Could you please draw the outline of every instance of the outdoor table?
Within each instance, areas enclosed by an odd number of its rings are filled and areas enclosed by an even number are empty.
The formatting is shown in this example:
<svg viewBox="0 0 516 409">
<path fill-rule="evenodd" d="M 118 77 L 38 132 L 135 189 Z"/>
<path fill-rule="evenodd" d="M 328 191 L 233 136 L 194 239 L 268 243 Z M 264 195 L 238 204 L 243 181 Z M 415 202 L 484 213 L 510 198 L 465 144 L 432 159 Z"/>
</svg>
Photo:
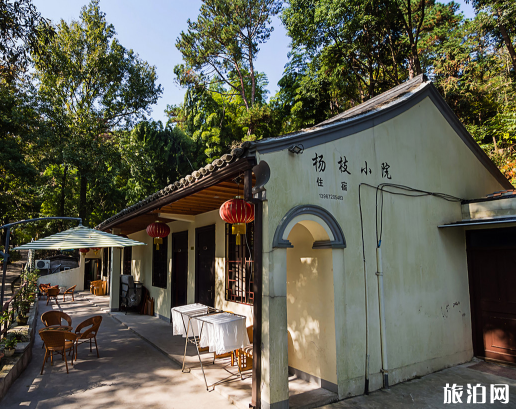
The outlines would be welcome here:
<svg viewBox="0 0 516 409">
<path fill-rule="evenodd" d="M 172 308 L 173 335 L 182 335 L 185 339 L 185 346 L 183 360 L 182 372 L 190 372 L 190 368 L 185 368 L 185 362 L 187 347 L 189 342 L 196 346 L 197 353 L 205 381 L 206 389 L 209 390 L 200 354 L 199 348 L 208 347 L 210 352 L 217 354 L 221 354 L 230 352 L 234 354 L 236 350 L 246 347 L 249 343 L 246 326 L 246 317 L 241 315 L 227 312 L 200 304 L 191 304 Z M 237 364 L 241 380 L 242 374 L 239 366 Z"/>
</svg>

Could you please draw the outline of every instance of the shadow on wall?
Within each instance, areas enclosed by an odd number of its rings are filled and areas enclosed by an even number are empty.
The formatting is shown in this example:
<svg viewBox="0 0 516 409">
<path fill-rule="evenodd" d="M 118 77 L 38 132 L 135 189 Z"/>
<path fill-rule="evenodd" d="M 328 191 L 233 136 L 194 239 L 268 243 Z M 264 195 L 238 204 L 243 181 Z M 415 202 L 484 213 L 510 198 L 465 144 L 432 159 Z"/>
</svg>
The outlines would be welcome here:
<svg viewBox="0 0 516 409">
<path fill-rule="evenodd" d="M 288 339 L 288 362 L 290 367 L 300 370 L 316 377 L 336 383 L 336 358 L 334 312 L 332 249 L 312 249 L 314 238 L 308 229 L 297 223 L 290 233 L 288 239 L 294 247 L 287 250 L 287 317 Z"/>
</svg>

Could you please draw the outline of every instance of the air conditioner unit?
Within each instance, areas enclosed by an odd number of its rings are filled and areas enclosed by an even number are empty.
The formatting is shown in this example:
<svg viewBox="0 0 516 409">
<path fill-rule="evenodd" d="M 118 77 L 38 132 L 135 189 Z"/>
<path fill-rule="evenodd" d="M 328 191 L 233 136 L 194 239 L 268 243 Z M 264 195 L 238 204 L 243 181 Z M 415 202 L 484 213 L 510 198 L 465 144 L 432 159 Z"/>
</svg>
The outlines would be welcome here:
<svg viewBox="0 0 516 409">
<path fill-rule="evenodd" d="M 35 267 L 38 269 L 50 269 L 50 260 L 36 260 Z"/>
</svg>

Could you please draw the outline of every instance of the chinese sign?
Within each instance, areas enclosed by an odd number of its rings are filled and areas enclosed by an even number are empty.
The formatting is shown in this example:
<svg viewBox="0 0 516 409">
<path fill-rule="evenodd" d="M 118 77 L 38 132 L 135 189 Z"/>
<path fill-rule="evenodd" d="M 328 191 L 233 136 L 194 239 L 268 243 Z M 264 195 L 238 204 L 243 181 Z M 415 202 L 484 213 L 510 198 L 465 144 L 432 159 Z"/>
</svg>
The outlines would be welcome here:
<svg viewBox="0 0 516 409">
<path fill-rule="evenodd" d="M 353 159 L 349 160 L 346 156 L 339 156 L 336 160 L 335 167 L 337 168 L 342 179 L 338 183 L 338 189 L 343 193 L 347 192 L 349 188 L 349 182 L 345 180 L 346 175 L 350 175 L 354 172 L 361 175 L 369 176 L 373 174 L 370 164 L 366 160 L 360 165 L 357 160 L 356 163 L 352 163 Z M 327 168 L 327 163 L 323 155 L 315 152 L 315 156 L 311 158 L 313 168 L 316 174 L 316 184 L 318 188 L 325 188 L 330 187 L 325 185 L 324 173 Z M 392 180 L 391 167 L 388 162 L 382 162 L 378 168 L 379 172 L 378 174 L 383 179 Z M 341 198 L 342 196 L 327 194 L 320 194 L 320 198 Z M 344 199 L 336 199 L 340 201 Z"/>
</svg>

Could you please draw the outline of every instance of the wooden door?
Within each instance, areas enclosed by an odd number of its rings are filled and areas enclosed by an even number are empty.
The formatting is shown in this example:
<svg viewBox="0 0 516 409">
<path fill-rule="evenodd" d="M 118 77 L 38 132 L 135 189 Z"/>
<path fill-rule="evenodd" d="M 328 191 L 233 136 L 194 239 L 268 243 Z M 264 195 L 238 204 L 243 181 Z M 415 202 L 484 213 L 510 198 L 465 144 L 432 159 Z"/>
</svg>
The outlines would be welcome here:
<svg viewBox="0 0 516 409">
<path fill-rule="evenodd" d="M 187 289 L 188 267 L 188 231 L 176 233 L 172 233 L 172 307 L 187 305 Z"/>
<path fill-rule="evenodd" d="M 215 225 L 212 225 L 196 229 L 196 240 L 195 251 L 196 257 L 195 261 L 196 279 L 196 302 L 209 306 L 214 306 L 215 298 Z"/>
<path fill-rule="evenodd" d="M 468 266 L 470 282 L 470 291 L 472 311 L 473 342 L 475 355 L 503 361 L 516 363 L 516 247 L 512 238 L 508 241 L 500 243 L 483 241 L 482 245 L 476 247 L 468 246 Z M 489 234 L 483 233 L 469 233 L 478 237 L 483 235 L 485 239 L 489 239 Z M 496 229 L 503 235 L 507 234 L 506 229 Z"/>
</svg>

